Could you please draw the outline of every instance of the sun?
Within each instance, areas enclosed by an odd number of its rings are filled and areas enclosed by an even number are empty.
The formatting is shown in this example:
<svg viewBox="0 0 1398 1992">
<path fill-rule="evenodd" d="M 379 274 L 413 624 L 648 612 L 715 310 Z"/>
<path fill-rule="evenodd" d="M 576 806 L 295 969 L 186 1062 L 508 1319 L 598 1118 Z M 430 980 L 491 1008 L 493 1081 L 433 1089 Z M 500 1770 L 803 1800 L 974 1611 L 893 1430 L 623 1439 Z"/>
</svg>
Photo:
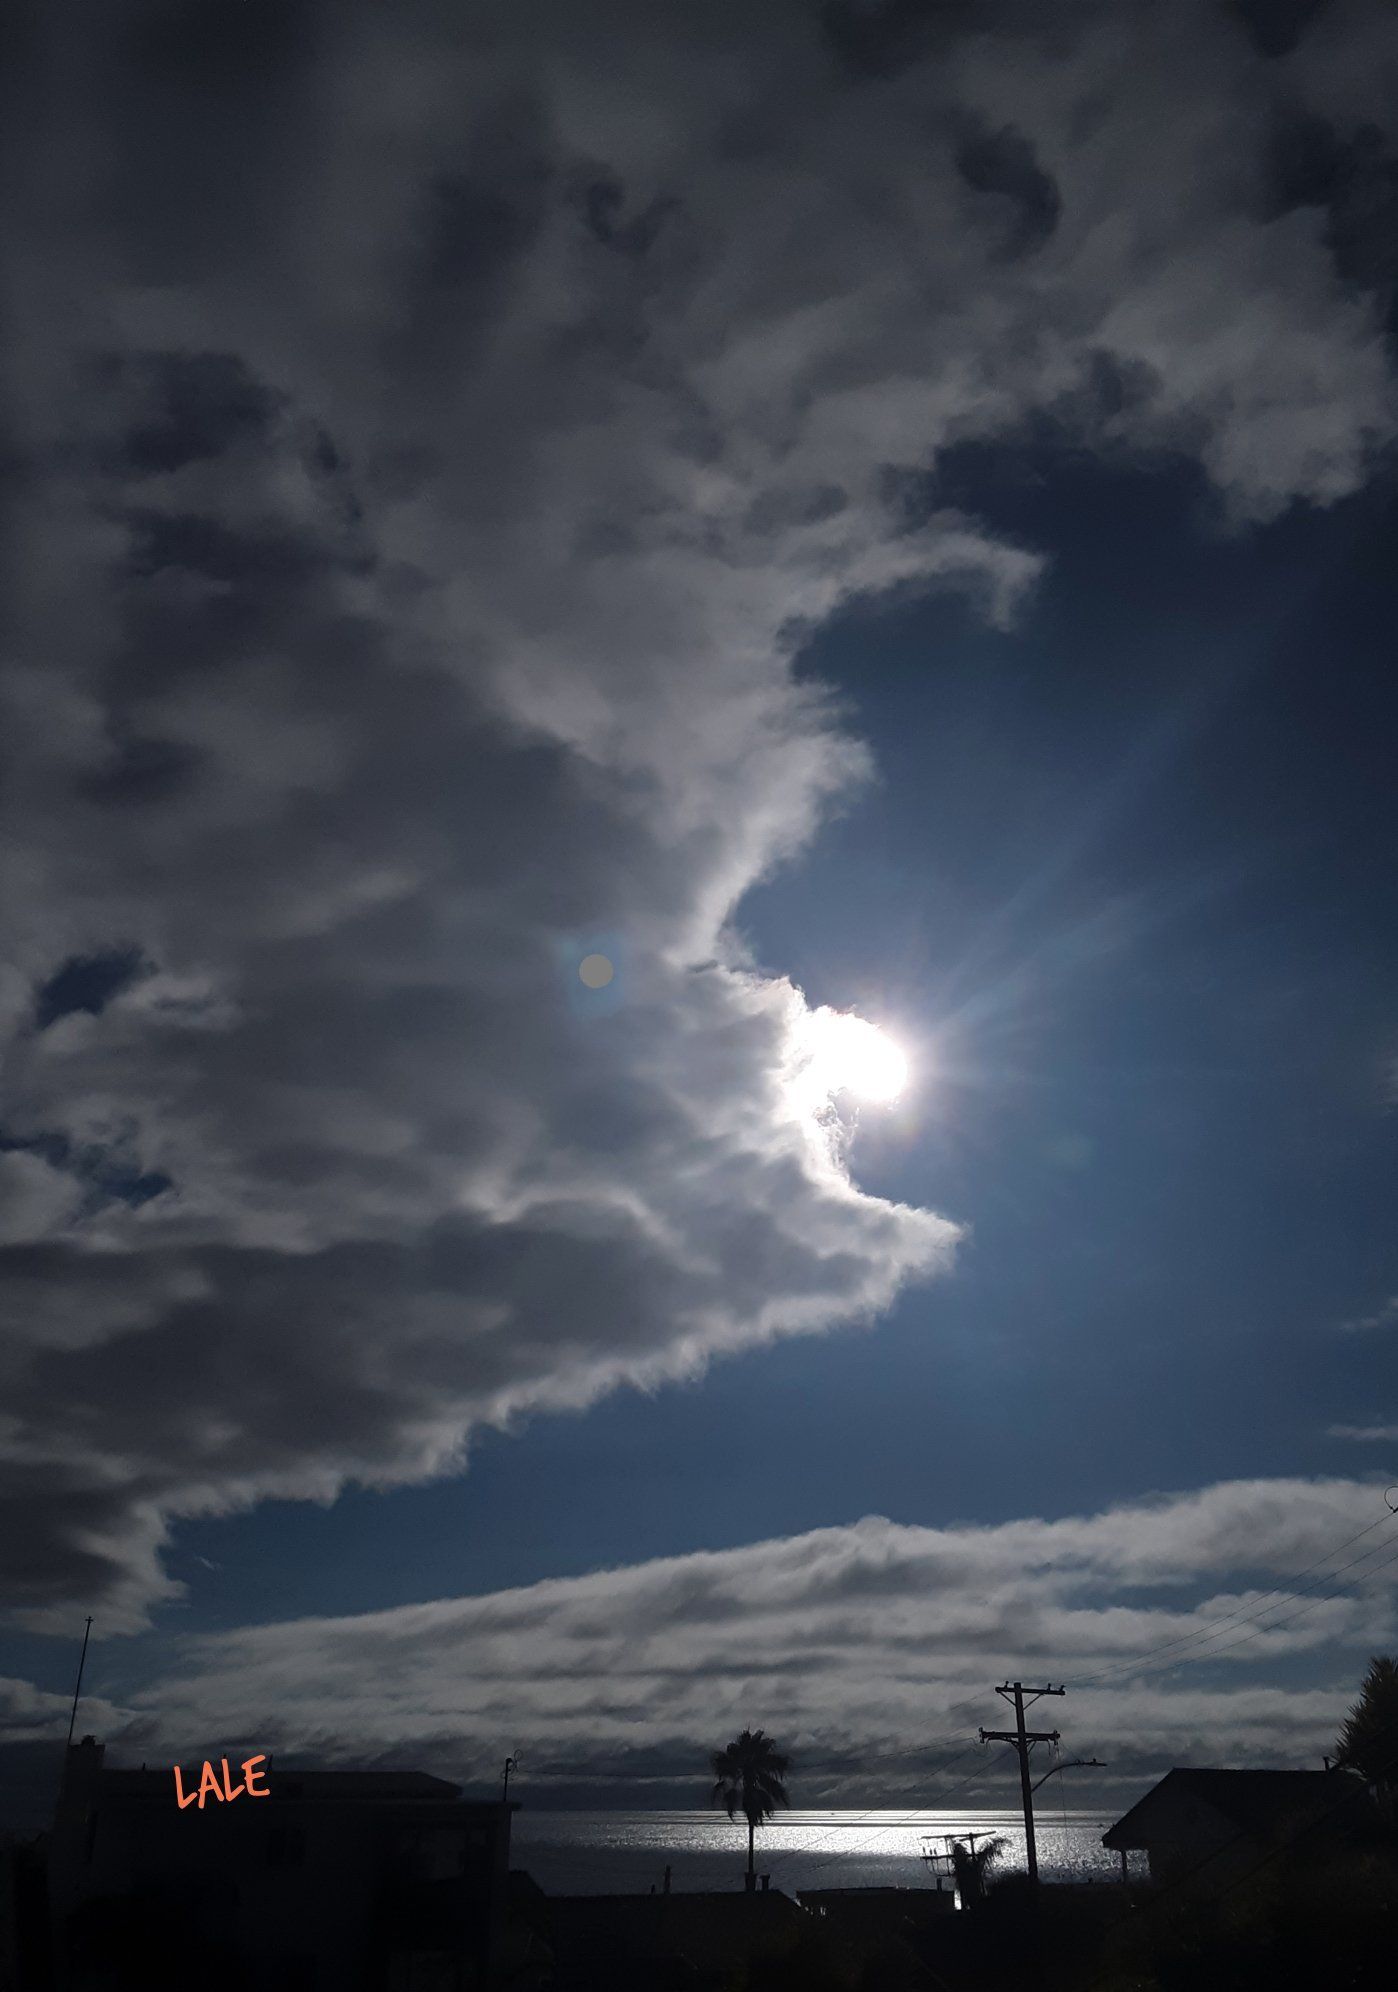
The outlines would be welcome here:
<svg viewBox="0 0 1398 1992">
<path fill-rule="evenodd" d="M 816 1106 L 844 1092 L 869 1102 L 891 1103 L 903 1090 L 909 1077 L 906 1056 L 887 1034 L 864 1018 L 822 1007 L 808 1013 L 801 1023 L 801 1090 Z"/>
</svg>

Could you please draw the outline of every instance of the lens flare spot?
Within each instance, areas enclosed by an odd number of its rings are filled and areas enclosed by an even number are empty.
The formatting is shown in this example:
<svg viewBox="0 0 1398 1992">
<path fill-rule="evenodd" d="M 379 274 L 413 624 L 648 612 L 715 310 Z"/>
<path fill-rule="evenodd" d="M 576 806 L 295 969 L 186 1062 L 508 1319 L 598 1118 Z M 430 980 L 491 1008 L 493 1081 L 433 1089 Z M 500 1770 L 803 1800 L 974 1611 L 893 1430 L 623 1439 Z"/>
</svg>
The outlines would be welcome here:
<svg viewBox="0 0 1398 1992">
<path fill-rule="evenodd" d="M 607 956 L 599 953 L 593 953 L 585 957 L 579 965 L 578 974 L 584 985 L 591 989 L 601 989 L 611 983 L 615 972 L 613 964 Z"/>
</svg>

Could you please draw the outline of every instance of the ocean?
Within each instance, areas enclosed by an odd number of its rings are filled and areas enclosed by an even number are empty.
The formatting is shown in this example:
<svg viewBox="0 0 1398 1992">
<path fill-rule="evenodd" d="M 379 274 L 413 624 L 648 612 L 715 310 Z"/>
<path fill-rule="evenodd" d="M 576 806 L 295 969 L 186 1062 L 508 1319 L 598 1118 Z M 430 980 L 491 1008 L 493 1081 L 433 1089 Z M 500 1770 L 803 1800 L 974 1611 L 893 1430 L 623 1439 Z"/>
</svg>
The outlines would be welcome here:
<svg viewBox="0 0 1398 1992">
<path fill-rule="evenodd" d="M 644 1893 L 661 1888 L 667 1864 L 675 1891 L 742 1888 L 747 1856 L 747 1828 L 719 1811 L 535 1812 L 524 1805 L 512 1826 L 512 1866 L 526 1870 L 548 1894 Z M 757 1832 L 757 1873 L 770 1875 L 772 1888 L 791 1894 L 806 1888 L 850 1886 L 936 1886 L 934 1872 L 921 1858 L 926 1845 L 945 1847 L 945 1835 L 996 1835 L 1008 1842 L 992 1872 L 1006 1873 L 1025 1868 L 1024 1824 L 1018 1811 L 911 1811 L 904 1809 L 783 1812 Z M 1101 1846 L 1101 1836 L 1117 1814 L 1069 1809 L 1066 1814 L 1046 1809 L 1035 1820 L 1040 1875 L 1044 1881 L 1111 1882 L 1120 1878 L 1119 1858 Z"/>
</svg>

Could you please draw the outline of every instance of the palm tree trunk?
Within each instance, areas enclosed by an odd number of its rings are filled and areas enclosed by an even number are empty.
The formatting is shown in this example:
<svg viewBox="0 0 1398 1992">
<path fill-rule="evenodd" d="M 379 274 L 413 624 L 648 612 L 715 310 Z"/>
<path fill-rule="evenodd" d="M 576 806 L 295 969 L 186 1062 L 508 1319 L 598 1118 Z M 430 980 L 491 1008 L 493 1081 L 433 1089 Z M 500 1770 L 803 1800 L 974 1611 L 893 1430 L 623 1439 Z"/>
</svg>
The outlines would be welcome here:
<svg viewBox="0 0 1398 1992">
<path fill-rule="evenodd" d="M 754 1874 L 754 1846 L 755 1822 L 749 1817 L 749 1852 L 748 1863 L 749 1889 L 752 1885 L 752 1878 Z"/>
</svg>

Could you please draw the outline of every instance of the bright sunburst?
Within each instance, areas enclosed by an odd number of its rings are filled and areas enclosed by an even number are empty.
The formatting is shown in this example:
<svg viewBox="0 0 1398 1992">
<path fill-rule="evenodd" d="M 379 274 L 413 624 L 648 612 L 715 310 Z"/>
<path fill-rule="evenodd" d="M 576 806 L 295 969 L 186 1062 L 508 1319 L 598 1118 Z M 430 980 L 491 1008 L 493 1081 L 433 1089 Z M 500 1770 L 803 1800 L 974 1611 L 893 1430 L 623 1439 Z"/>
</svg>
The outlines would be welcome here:
<svg viewBox="0 0 1398 1992">
<path fill-rule="evenodd" d="M 802 1091 L 815 1104 L 845 1092 L 871 1102 L 891 1102 L 904 1088 L 908 1075 L 907 1059 L 899 1048 L 879 1027 L 853 1014 L 822 1008 L 810 1012 L 803 1021 L 801 1033 L 803 1053 L 801 1072 Z"/>
</svg>

